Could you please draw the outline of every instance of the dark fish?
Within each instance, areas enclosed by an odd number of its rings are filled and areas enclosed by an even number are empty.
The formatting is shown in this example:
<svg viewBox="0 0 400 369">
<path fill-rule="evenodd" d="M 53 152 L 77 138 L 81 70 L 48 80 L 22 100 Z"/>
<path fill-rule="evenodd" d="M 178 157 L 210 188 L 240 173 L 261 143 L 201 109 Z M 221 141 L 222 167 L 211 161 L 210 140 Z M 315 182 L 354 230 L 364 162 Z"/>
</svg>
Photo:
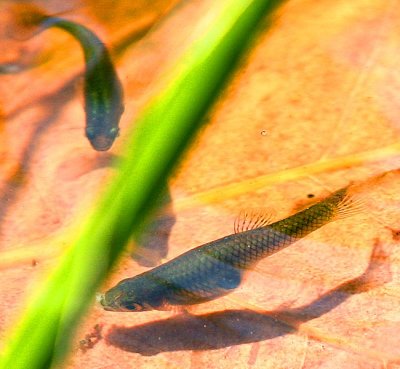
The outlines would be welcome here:
<svg viewBox="0 0 400 369">
<path fill-rule="evenodd" d="M 80 42 L 83 51 L 86 64 L 84 78 L 84 92 L 86 119 L 86 135 L 94 149 L 100 151 L 108 150 L 112 145 L 119 132 L 119 120 L 124 110 L 123 99 L 123 90 L 107 49 L 98 36 L 86 27 L 82 25 L 62 18 L 45 15 L 42 11 L 32 6 L 22 14 L 22 22 L 24 27 L 35 25 L 41 27 L 37 33 L 51 27 L 56 27 L 64 30 L 70 34 Z"/>
<path fill-rule="evenodd" d="M 132 278 L 124 279 L 104 294 L 99 295 L 100 302 L 105 310 L 116 311 L 126 311 L 165 310 L 201 303 L 223 296 L 235 289 L 241 282 L 245 271 L 250 269 L 262 259 L 284 248 L 324 225 L 330 222 L 352 214 L 358 210 L 359 202 L 354 200 L 347 187 L 336 192 L 325 199 L 287 218 L 271 224 L 265 225 L 266 220 L 259 218 L 251 222 L 252 229 L 248 229 L 249 222 L 245 221 L 243 225 L 236 225 L 235 229 L 236 233 L 197 247 L 179 256 L 168 262 Z"/>
</svg>

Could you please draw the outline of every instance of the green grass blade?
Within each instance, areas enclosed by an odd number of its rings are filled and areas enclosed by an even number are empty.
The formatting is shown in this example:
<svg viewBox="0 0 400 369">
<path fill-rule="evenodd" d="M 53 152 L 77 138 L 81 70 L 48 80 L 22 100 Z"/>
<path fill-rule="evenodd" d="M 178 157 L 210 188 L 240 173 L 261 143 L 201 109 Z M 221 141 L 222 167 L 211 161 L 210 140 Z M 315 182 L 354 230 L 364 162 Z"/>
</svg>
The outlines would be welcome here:
<svg viewBox="0 0 400 369">
<path fill-rule="evenodd" d="M 0 369 L 45 369 L 55 363 L 59 364 L 65 356 L 75 327 L 92 300 L 94 292 L 106 275 L 137 225 L 149 210 L 158 194 L 166 186 L 166 179 L 193 135 L 199 127 L 202 118 L 223 87 L 227 77 L 235 67 L 235 63 L 260 21 L 276 1 L 226 0 L 215 2 L 218 11 L 212 13 L 208 27 L 201 37 L 192 44 L 170 73 L 170 77 L 163 90 L 152 99 L 139 117 L 125 153 L 126 160 L 122 162 L 118 174 L 100 200 L 98 205 L 86 220 L 71 247 L 62 257 L 58 266 L 35 293 L 20 321 L 12 332 L 0 361 Z"/>
</svg>

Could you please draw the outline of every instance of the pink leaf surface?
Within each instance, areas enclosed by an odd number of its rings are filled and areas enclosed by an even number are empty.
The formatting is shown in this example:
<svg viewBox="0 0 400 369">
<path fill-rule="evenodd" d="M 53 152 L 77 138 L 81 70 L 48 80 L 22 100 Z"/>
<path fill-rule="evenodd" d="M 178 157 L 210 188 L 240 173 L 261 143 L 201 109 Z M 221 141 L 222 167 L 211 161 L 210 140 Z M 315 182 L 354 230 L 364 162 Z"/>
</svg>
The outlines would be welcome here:
<svg viewBox="0 0 400 369">
<path fill-rule="evenodd" d="M 67 368 L 119 369 L 140 368 L 400 368 L 400 316 L 397 307 L 400 295 L 399 238 L 400 223 L 399 152 L 399 85 L 400 5 L 395 1 L 371 0 L 291 0 L 282 5 L 260 33 L 254 44 L 169 184 L 167 207 L 161 210 L 134 252 L 135 260 L 128 250 L 103 289 L 208 241 L 232 233 L 233 221 L 242 210 L 262 209 L 279 220 L 352 181 L 364 183 L 359 190 L 368 211 L 327 225 L 285 250 L 261 262 L 232 295 L 194 308 L 184 315 L 171 312 L 115 313 L 104 311 L 94 303 L 77 334 Z M 79 220 L 116 169 L 111 166 L 138 109 L 157 86 L 158 78 L 192 40 L 201 34 L 202 21 L 213 9 L 212 0 L 191 0 L 176 5 L 173 1 L 142 2 L 118 2 L 114 9 L 107 8 L 106 2 L 74 1 L 69 17 L 93 28 L 111 47 L 126 93 L 126 110 L 121 123 L 122 134 L 109 154 L 93 152 L 83 134 L 84 118 L 81 90 L 82 55 L 75 41 L 60 31 L 49 31 L 24 42 L 3 37 L 7 51 L 1 56 L 0 63 L 9 63 L 22 56 L 29 67 L 16 74 L 1 75 L 0 113 L 0 173 L 0 288 L 1 294 L 0 339 L 23 307 L 27 296 L 68 244 L 67 231 L 78 226 Z M 63 9 L 61 3 L 51 1 L 48 10 Z"/>
</svg>

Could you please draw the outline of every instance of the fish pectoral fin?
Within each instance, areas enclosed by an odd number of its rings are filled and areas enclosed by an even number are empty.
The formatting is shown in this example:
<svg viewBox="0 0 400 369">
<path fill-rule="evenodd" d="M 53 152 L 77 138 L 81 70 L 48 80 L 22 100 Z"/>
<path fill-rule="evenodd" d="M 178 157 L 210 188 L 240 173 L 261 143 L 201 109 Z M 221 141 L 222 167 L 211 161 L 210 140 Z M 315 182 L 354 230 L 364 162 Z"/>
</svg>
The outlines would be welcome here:
<svg viewBox="0 0 400 369">
<path fill-rule="evenodd" d="M 220 273 L 221 274 L 216 276 L 216 280 L 218 287 L 219 287 L 225 290 L 229 290 L 237 288 L 240 284 L 242 279 L 242 271 L 238 269 L 233 267 L 228 267 L 230 268 L 226 268 Z"/>
<path fill-rule="evenodd" d="M 253 209 L 248 211 L 241 211 L 237 217 L 234 222 L 234 233 L 238 233 L 257 228 L 261 227 L 266 226 L 274 222 L 274 218 L 273 214 L 269 213 L 266 211 L 259 209 Z"/>
</svg>

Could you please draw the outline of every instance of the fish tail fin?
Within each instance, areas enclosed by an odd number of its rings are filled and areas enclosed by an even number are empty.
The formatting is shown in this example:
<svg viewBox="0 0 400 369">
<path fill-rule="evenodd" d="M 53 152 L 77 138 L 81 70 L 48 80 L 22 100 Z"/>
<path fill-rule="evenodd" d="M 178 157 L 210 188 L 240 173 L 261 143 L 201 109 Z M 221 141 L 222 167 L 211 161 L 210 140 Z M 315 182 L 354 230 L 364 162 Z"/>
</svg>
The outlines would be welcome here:
<svg viewBox="0 0 400 369">
<path fill-rule="evenodd" d="M 42 29 L 41 25 L 47 18 L 46 13 L 38 6 L 31 4 L 22 2 L 20 3 L 14 3 L 9 5 L 8 10 L 10 18 L 9 24 L 7 28 L 7 36 L 12 39 L 20 41 L 25 41 L 29 39 L 41 31 Z"/>
<path fill-rule="evenodd" d="M 71 9 L 64 10 L 50 15 L 40 7 L 34 4 L 22 2 L 19 3 L 15 3 L 8 5 L 7 11 L 8 10 L 10 19 L 9 24 L 7 27 L 7 36 L 12 39 L 15 39 L 19 41 L 24 41 L 28 40 L 50 26 L 47 22 L 60 15 L 70 12 Z"/>
</svg>

